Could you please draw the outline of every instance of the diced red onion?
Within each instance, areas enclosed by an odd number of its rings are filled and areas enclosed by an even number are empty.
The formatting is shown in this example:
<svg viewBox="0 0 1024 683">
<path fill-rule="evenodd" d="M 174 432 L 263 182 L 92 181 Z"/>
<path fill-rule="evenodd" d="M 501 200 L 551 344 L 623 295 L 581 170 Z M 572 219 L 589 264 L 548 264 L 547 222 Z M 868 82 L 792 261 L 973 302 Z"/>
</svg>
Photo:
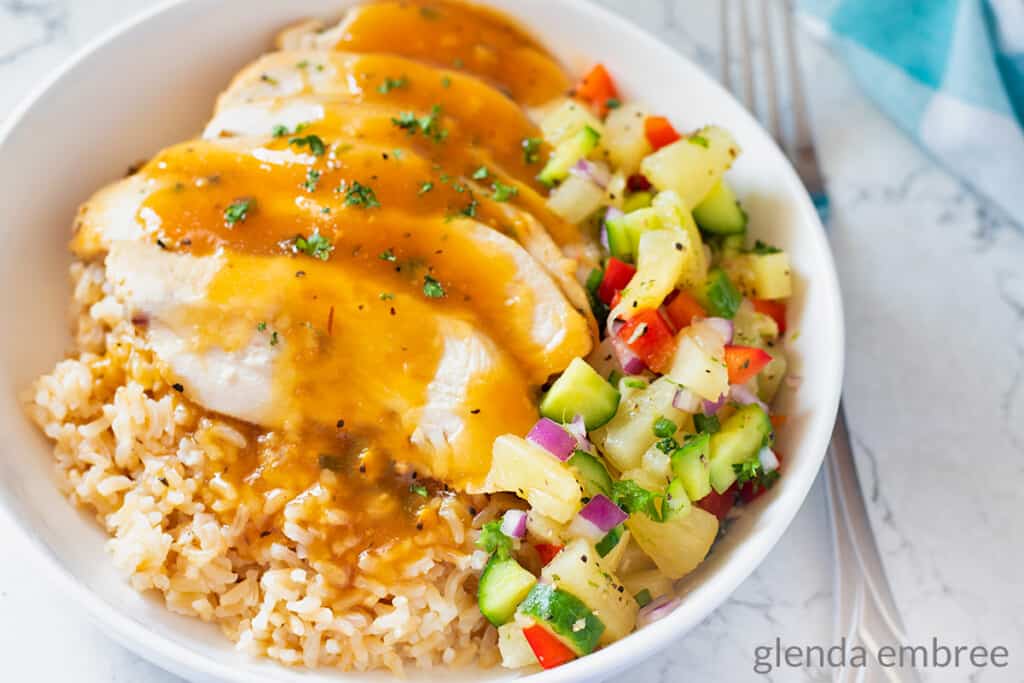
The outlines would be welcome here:
<svg viewBox="0 0 1024 683">
<path fill-rule="evenodd" d="M 523 538 L 526 533 L 527 515 L 526 511 L 517 509 L 510 509 L 504 514 L 500 528 L 503 533 L 508 536 L 514 538 Z"/>
<path fill-rule="evenodd" d="M 593 524 L 604 533 L 608 533 L 612 529 L 626 521 L 629 515 L 603 494 L 597 494 L 580 510 L 579 516 Z"/>
<path fill-rule="evenodd" d="M 737 384 L 730 387 L 730 398 L 735 402 L 743 405 L 758 404 L 766 413 L 770 412 L 768 406 L 763 402 L 749 389 L 746 386 Z"/>
<path fill-rule="evenodd" d="M 673 611 L 681 602 L 679 598 L 668 595 L 663 595 L 656 598 L 651 602 L 639 610 L 637 621 L 638 626 L 643 626 L 663 618 Z"/>
<path fill-rule="evenodd" d="M 530 431 L 526 438 L 547 450 L 556 458 L 564 462 L 570 457 L 575 448 L 576 442 L 575 438 L 571 435 L 557 423 L 547 418 L 541 418 Z"/>
<path fill-rule="evenodd" d="M 570 423 L 565 425 L 565 429 L 576 439 L 576 443 L 578 448 L 587 452 L 593 452 L 593 447 L 588 438 L 584 419 L 582 415 L 577 414 Z"/>
<path fill-rule="evenodd" d="M 672 402 L 673 406 L 679 410 L 688 413 L 696 413 L 701 408 L 702 404 L 700 397 L 685 387 L 680 387 L 676 392 Z"/>
<path fill-rule="evenodd" d="M 633 375 L 642 373 L 646 367 L 643 361 L 631 351 L 625 343 L 616 337 L 612 338 L 612 348 L 617 360 L 625 373 L 628 375 Z"/>
<path fill-rule="evenodd" d="M 610 181 L 611 177 L 610 173 L 607 167 L 602 164 L 596 163 L 587 159 L 582 159 L 569 169 L 571 174 L 576 175 L 592 182 L 599 186 L 601 189 L 605 189 Z"/>
<path fill-rule="evenodd" d="M 780 465 L 779 461 L 775 453 L 767 446 L 762 448 L 758 455 L 759 460 L 765 472 L 769 472 L 777 470 Z"/>
<path fill-rule="evenodd" d="M 618 318 L 609 317 L 606 326 L 610 338 L 617 338 L 618 333 L 625 324 L 625 321 Z"/>
<path fill-rule="evenodd" d="M 726 395 L 722 394 L 715 402 L 704 400 L 703 407 L 703 411 L 705 415 L 715 415 L 724 405 L 726 401 Z"/>
<path fill-rule="evenodd" d="M 734 332 L 734 326 L 732 321 L 724 318 L 713 317 L 705 318 L 703 322 L 716 331 L 722 337 L 724 345 L 732 343 Z"/>
<path fill-rule="evenodd" d="M 600 228 L 599 235 L 599 240 L 600 244 L 605 251 L 610 251 L 610 246 L 608 237 L 608 233 L 606 224 L 602 221 Z"/>
</svg>

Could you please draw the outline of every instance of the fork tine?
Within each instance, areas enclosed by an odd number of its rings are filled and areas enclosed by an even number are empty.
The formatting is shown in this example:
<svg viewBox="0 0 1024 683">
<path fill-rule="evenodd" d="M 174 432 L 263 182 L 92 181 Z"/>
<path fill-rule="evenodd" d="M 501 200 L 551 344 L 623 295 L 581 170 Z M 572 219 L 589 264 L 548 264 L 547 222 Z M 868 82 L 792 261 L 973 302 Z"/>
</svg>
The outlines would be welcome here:
<svg viewBox="0 0 1024 683">
<path fill-rule="evenodd" d="M 721 54 L 720 58 L 721 66 L 721 80 L 726 89 L 730 91 L 734 91 L 734 85 L 732 76 L 731 57 L 730 22 L 730 0 L 722 0 L 720 6 L 720 24 Z"/>
<path fill-rule="evenodd" d="M 764 56 L 766 113 L 766 126 L 780 146 L 785 147 L 781 122 L 782 118 L 779 101 L 778 90 L 780 81 L 776 69 L 772 35 L 773 33 L 771 5 L 770 0 L 762 0 L 760 4 L 761 8 L 761 28 Z"/>
<path fill-rule="evenodd" d="M 791 92 L 791 105 L 793 121 L 794 144 L 798 149 L 811 143 L 806 102 L 804 96 L 799 62 L 797 52 L 794 24 L 795 20 L 792 0 L 783 0 L 785 49 L 787 57 L 789 83 Z"/>
<path fill-rule="evenodd" d="M 741 59 L 745 105 L 757 116 L 754 86 L 754 77 L 753 60 L 751 50 L 751 39 L 748 7 L 749 3 L 743 0 L 739 1 L 740 24 Z"/>
</svg>

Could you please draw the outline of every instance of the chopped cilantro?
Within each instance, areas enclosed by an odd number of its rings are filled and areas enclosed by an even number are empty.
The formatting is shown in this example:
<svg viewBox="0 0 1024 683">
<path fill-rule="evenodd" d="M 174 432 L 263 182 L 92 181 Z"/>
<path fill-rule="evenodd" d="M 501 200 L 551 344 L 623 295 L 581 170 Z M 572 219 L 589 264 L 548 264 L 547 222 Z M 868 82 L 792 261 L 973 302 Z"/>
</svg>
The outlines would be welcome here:
<svg viewBox="0 0 1024 683">
<path fill-rule="evenodd" d="M 460 213 L 466 216 L 471 217 L 475 217 L 478 206 L 478 203 L 476 199 L 471 198 L 467 206 L 462 209 Z"/>
<path fill-rule="evenodd" d="M 479 537 L 476 541 L 476 545 L 484 550 L 488 553 L 495 556 L 499 559 L 506 559 L 511 556 L 513 542 L 511 538 L 501 531 L 501 520 L 494 520 L 483 525 L 481 529 Z"/>
<path fill-rule="evenodd" d="M 612 109 L 616 109 L 621 107 L 621 101 L 617 98 L 612 97 L 605 100 L 605 104 L 606 108 L 611 110 Z"/>
<path fill-rule="evenodd" d="M 272 136 L 276 138 L 283 137 L 289 134 L 290 132 L 289 128 L 282 124 L 277 124 L 272 127 Z"/>
<path fill-rule="evenodd" d="M 754 245 L 749 251 L 750 253 L 762 255 L 769 254 L 780 253 L 782 250 L 774 246 L 761 241 L 762 240 L 757 240 Z"/>
<path fill-rule="evenodd" d="M 481 166 L 472 174 L 472 178 L 479 180 L 485 179 L 489 176 L 489 172 L 486 166 Z"/>
<path fill-rule="evenodd" d="M 262 322 L 257 323 L 257 330 L 261 332 L 265 331 L 267 327 L 267 323 L 264 321 L 260 321 Z"/>
<path fill-rule="evenodd" d="M 760 488 L 768 489 L 772 487 L 779 478 L 779 473 L 776 469 L 770 472 L 765 471 L 763 466 L 760 461 L 759 457 L 756 455 L 750 459 L 743 462 L 733 464 L 733 470 L 737 476 L 737 482 L 740 486 L 752 481 L 755 492 Z"/>
<path fill-rule="evenodd" d="M 345 190 L 345 205 L 367 208 L 379 207 L 380 205 L 372 188 L 355 181 Z"/>
<path fill-rule="evenodd" d="M 671 436 L 660 439 L 655 445 L 657 449 L 666 454 L 670 454 L 679 448 L 679 444 L 675 438 Z"/>
<path fill-rule="evenodd" d="M 308 169 L 306 179 L 303 184 L 304 189 L 310 192 L 314 192 L 321 177 L 321 172 L 318 170 L 310 168 Z"/>
<path fill-rule="evenodd" d="M 705 148 L 709 148 L 709 142 L 707 138 L 701 135 L 697 134 L 692 134 L 686 138 L 689 143 L 697 145 Z"/>
<path fill-rule="evenodd" d="M 420 186 L 418 193 L 420 196 L 432 190 L 434 185 L 432 181 L 424 181 Z"/>
<path fill-rule="evenodd" d="M 397 78 L 386 77 L 382 83 L 377 88 L 378 92 L 382 94 L 387 94 L 392 90 L 398 88 L 406 88 L 408 85 L 408 80 L 407 76 L 403 75 Z"/>
<path fill-rule="evenodd" d="M 320 235 L 318 230 L 314 230 L 314 232 L 307 238 L 301 235 L 295 237 L 292 245 L 293 251 L 301 252 L 324 261 L 328 260 L 334 248 L 333 244 L 325 237 Z"/>
<path fill-rule="evenodd" d="M 298 147 L 308 147 L 311 153 L 315 156 L 321 156 L 326 152 L 326 147 L 322 139 L 316 135 L 312 134 L 302 137 L 294 137 L 289 140 L 289 144 Z"/>
<path fill-rule="evenodd" d="M 428 490 L 424 485 L 420 484 L 411 484 L 410 487 L 410 492 L 423 497 L 428 497 Z"/>
<path fill-rule="evenodd" d="M 503 202 L 507 201 L 518 194 L 518 188 L 514 186 L 504 184 L 499 181 L 495 181 L 492 185 L 493 192 L 492 197 L 496 202 Z"/>
<path fill-rule="evenodd" d="M 442 112 L 441 105 L 434 104 L 429 113 L 421 117 L 417 117 L 413 112 L 400 112 L 398 116 L 391 119 L 394 125 L 405 130 L 411 135 L 421 132 L 427 137 L 438 143 L 443 142 L 449 132 L 440 128 L 440 119 Z"/>
<path fill-rule="evenodd" d="M 253 200 L 247 199 L 238 199 L 232 202 L 224 211 L 224 219 L 228 227 L 233 227 L 236 223 L 243 222 L 247 219 L 250 210 L 252 206 Z"/>
<path fill-rule="evenodd" d="M 396 261 L 396 257 L 392 249 L 388 248 L 379 255 L 379 259 L 387 261 L 392 262 Z"/>
<path fill-rule="evenodd" d="M 612 500 L 621 508 L 629 513 L 643 512 L 656 521 L 661 519 L 658 502 L 661 496 L 642 487 L 634 481 L 629 479 L 618 480 L 612 483 Z"/>
<path fill-rule="evenodd" d="M 525 138 L 522 142 L 524 157 L 525 162 L 529 164 L 537 163 L 539 160 L 540 154 L 539 154 L 542 143 L 542 139 L 538 137 L 532 137 L 530 138 Z"/>
<path fill-rule="evenodd" d="M 718 417 L 715 415 L 706 415 L 698 413 L 693 415 L 694 426 L 697 432 L 703 432 L 711 434 L 718 432 L 720 429 L 720 423 Z"/>
<path fill-rule="evenodd" d="M 381 292 L 379 295 L 379 299 L 383 301 L 390 300 L 394 300 L 394 294 L 389 292 Z"/>
<path fill-rule="evenodd" d="M 423 291 L 426 296 L 430 298 L 442 298 L 446 294 L 440 282 L 436 279 L 429 275 L 425 275 L 424 280 Z"/>
<path fill-rule="evenodd" d="M 667 418 L 660 416 L 655 422 L 653 428 L 654 435 L 660 438 L 665 438 L 673 436 L 678 428 L 676 424 Z"/>
</svg>

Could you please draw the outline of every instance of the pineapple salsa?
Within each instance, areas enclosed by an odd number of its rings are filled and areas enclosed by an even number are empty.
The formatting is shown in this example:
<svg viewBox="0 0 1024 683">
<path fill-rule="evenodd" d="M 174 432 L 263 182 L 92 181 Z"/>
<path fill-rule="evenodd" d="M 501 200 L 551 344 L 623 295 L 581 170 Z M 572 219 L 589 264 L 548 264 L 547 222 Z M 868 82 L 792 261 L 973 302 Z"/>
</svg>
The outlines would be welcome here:
<svg viewBox="0 0 1024 683">
<path fill-rule="evenodd" d="M 786 326 L 786 300 L 792 292 L 789 259 L 784 251 L 747 237 L 747 216 L 724 176 L 741 150 L 727 131 L 712 125 L 686 134 L 639 104 L 621 101 L 608 71 L 599 64 L 573 89 L 572 96 L 547 109 L 540 123 L 545 139 L 524 141 L 524 154 L 536 161 L 551 209 L 567 221 L 600 235 L 600 265 L 585 278 L 591 306 L 604 339 L 587 358 L 576 358 L 550 386 L 540 404 L 541 418 L 528 435 L 503 435 L 496 440 L 484 491 L 513 493 L 519 503 L 483 526 L 477 543 L 489 558 L 478 582 L 479 609 L 497 627 L 504 667 L 552 667 L 594 651 L 669 613 L 678 603 L 672 584 L 702 563 L 734 504 L 754 499 L 778 480 L 780 460 L 772 449 L 775 426 L 785 419 L 769 410 L 788 367 L 779 338 Z M 542 144 L 552 148 L 546 160 L 539 153 Z"/>
</svg>

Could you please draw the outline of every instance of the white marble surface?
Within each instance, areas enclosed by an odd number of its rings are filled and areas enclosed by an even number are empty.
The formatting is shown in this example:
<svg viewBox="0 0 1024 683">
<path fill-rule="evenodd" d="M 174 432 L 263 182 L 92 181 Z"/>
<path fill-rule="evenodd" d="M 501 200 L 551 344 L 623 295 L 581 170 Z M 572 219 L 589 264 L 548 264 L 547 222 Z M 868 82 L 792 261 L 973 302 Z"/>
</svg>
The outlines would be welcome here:
<svg viewBox="0 0 1024 683">
<path fill-rule="evenodd" d="M 1024 475 L 1024 234 L 1020 226 L 932 163 L 873 109 L 824 50 L 804 39 L 804 68 L 814 76 L 812 101 L 820 154 L 833 199 L 832 238 L 844 291 L 848 331 L 847 406 L 873 522 L 912 640 L 1007 647 L 1011 651 L 1008 669 L 929 671 L 926 681 L 1024 681 L 1024 542 L 1019 476 Z M 818 482 L 790 530 L 762 566 L 721 609 L 675 647 L 621 678 L 636 683 L 673 683 L 677 681 L 829 680 L 825 672 L 782 668 L 763 678 L 753 673 L 754 648 L 781 639 L 784 644 L 827 645 L 831 642 L 831 555 L 822 483 Z M 0 561 L 0 681 L 178 682 L 112 642 L 27 568 Z M 28 90 L 77 48 L 119 20 L 152 5 L 152 0 L 0 0 L 0 115 L 6 115 Z M 709 67 L 715 68 L 717 25 L 707 16 L 707 0 L 602 0 Z M 0 544 L 7 559 L 20 553 L 11 531 L 0 526 Z"/>
</svg>

